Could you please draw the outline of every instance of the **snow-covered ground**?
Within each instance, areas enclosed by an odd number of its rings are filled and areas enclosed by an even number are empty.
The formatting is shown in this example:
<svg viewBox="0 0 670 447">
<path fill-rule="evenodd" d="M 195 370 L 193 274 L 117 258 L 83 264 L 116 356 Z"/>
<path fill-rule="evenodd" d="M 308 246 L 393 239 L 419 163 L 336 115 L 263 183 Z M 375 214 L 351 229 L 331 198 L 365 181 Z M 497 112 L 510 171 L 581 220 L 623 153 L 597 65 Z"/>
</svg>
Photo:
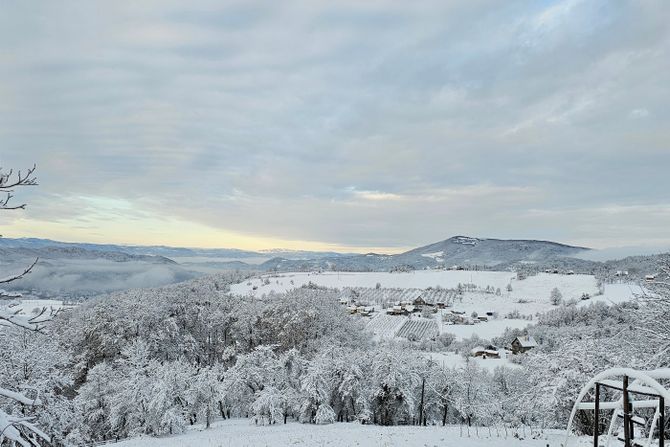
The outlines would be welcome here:
<svg viewBox="0 0 670 447">
<path fill-rule="evenodd" d="M 479 428 L 478 433 L 474 428 L 470 428 L 470 437 L 467 436 L 467 429 L 456 426 L 443 427 L 439 426 L 424 427 L 408 426 L 396 426 L 386 427 L 353 423 L 337 423 L 329 425 L 312 425 L 293 423 L 270 426 L 254 426 L 247 419 L 216 422 L 210 430 L 193 430 L 181 435 L 157 438 L 138 438 L 113 444 L 118 447 L 287 447 L 291 446 L 328 447 L 401 447 L 505 447 L 509 446 L 532 447 L 558 447 L 565 440 L 563 431 L 549 431 L 537 439 L 517 439 L 509 435 L 506 439 L 503 432 L 497 433 L 495 429 Z M 589 445 L 589 438 L 580 438 L 571 442 L 571 446 L 580 447 Z"/>
<path fill-rule="evenodd" d="M 525 329 L 532 321 L 520 319 L 496 319 L 472 325 L 448 325 L 440 321 L 440 333 L 446 332 L 454 334 L 457 340 L 461 340 L 476 335 L 481 338 L 490 340 L 492 338 L 503 334 L 506 328 L 515 329 Z"/>
<path fill-rule="evenodd" d="M 427 353 L 427 356 L 439 365 L 446 368 L 461 367 L 466 365 L 466 358 L 455 352 L 434 352 L 432 353 Z M 503 366 L 513 368 L 520 368 L 520 365 L 510 362 L 508 358 L 492 359 L 484 359 L 480 357 L 470 357 L 467 360 L 475 363 L 480 367 L 488 370 L 492 372 L 498 367 Z"/>
<path fill-rule="evenodd" d="M 440 286 L 444 288 L 455 288 L 460 284 L 474 284 L 483 288 L 488 286 L 501 289 L 507 301 L 517 301 L 521 300 L 549 302 L 549 294 L 554 287 L 559 289 L 565 299 L 578 298 L 584 293 L 596 294 L 598 290 L 595 278 L 591 275 L 579 275 L 539 274 L 519 281 L 512 272 L 428 270 L 421 270 L 407 273 L 369 272 L 302 272 L 275 274 L 268 274 L 231 286 L 231 294 L 262 296 L 272 291 L 283 292 L 312 282 L 321 286 L 336 288 L 353 287 L 375 287 L 378 282 L 384 288 L 424 288 Z M 507 292 L 507 285 L 512 285 L 512 292 Z M 262 284 L 265 279 L 269 279 L 269 284 Z"/>
<path fill-rule="evenodd" d="M 621 283 L 619 284 L 605 284 L 604 294 L 595 296 L 588 300 L 582 301 L 577 305 L 582 306 L 586 306 L 593 302 L 603 302 L 607 304 L 615 304 L 631 300 L 644 293 L 644 289 L 637 284 Z"/>
<path fill-rule="evenodd" d="M 262 296 L 272 292 L 283 292 L 310 283 L 333 288 L 358 287 L 375 287 L 378 283 L 383 288 L 413 288 L 424 289 L 431 287 L 455 288 L 460 284 L 475 284 L 481 289 L 489 288 L 502 290 L 500 295 L 478 291 L 466 291 L 461 298 L 454 302 L 452 308 L 470 315 L 474 312 L 484 316 L 487 312 L 495 312 L 498 317 L 475 325 L 446 325 L 442 320 L 442 313 L 451 311 L 447 308 L 434 316 L 441 332 L 451 332 L 459 339 L 468 338 L 475 334 L 486 339 L 501 335 L 506 328 L 523 329 L 532 322 L 528 320 L 503 318 L 515 310 L 524 316 L 531 316 L 554 308 L 549 299 L 552 289 L 558 288 L 565 300 L 577 299 L 581 307 L 594 302 L 617 303 L 632 299 L 643 290 L 639 286 L 630 284 L 609 284 L 605 286 L 603 295 L 598 295 L 597 280 L 591 275 L 567 275 L 542 273 L 519 281 L 512 272 L 427 270 L 406 273 L 370 272 L 302 272 L 265 275 L 231 286 L 231 294 Z M 386 335 L 382 329 L 376 331 L 380 337 L 392 337 L 401 323 L 397 324 Z M 592 299 L 581 301 L 581 296 L 585 293 L 591 295 Z M 408 317 L 397 316 L 397 320 Z"/>
</svg>

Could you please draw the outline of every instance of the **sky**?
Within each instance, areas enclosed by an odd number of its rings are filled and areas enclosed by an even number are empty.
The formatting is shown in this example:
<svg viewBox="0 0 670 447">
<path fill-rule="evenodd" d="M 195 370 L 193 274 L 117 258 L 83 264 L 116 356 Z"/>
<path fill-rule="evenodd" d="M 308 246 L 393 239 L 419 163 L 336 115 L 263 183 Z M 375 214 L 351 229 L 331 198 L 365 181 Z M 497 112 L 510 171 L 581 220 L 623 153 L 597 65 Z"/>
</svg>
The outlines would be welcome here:
<svg viewBox="0 0 670 447">
<path fill-rule="evenodd" d="M 114 2 L 3 0 L 0 4 L 0 167 L 20 169 L 37 164 L 38 186 L 16 191 L 15 202 L 28 202 L 28 209 L 0 214 L 0 233 L 7 237 L 43 237 L 57 240 L 202 247 L 271 248 L 395 252 L 459 235 L 550 240 L 597 248 L 670 243 L 670 1 L 653 1 L 377 1 L 121 1 Z"/>
</svg>

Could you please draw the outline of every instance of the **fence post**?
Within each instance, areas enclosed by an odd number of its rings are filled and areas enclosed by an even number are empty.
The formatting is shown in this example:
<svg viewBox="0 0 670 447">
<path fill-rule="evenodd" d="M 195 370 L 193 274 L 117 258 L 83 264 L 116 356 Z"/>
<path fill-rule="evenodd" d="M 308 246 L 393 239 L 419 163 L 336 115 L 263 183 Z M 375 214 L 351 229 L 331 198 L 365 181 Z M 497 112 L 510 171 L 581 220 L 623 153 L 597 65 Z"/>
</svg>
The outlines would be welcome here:
<svg viewBox="0 0 670 447">
<path fill-rule="evenodd" d="M 599 425 L 599 418 L 600 384 L 596 382 L 595 389 L 595 395 L 594 416 L 593 447 L 598 447 Z"/>
<path fill-rule="evenodd" d="M 659 397 L 659 423 L 658 428 L 659 426 L 659 447 L 664 447 L 664 443 L 665 421 L 665 402 L 663 397 Z"/>
<path fill-rule="evenodd" d="M 632 447 L 630 442 L 631 438 L 630 427 L 629 399 L 628 390 L 628 376 L 624 375 L 623 378 L 623 414 L 624 436 L 624 447 Z"/>
</svg>

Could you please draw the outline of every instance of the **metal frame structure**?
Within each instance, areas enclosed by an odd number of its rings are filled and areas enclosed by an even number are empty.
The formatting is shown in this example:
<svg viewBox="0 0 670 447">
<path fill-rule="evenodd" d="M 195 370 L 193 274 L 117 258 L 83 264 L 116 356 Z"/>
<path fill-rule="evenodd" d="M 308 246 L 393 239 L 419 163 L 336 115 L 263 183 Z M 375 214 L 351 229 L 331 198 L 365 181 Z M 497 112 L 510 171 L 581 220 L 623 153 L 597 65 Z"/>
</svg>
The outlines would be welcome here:
<svg viewBox="0 0 670 447">
<path fill-rule="evenodd" d="M 609 447 L 613 432 L 618 419 L 622 417 L 624 434 L 623 439 L 625 447 L 632 447 L 640 445 L 651 447 L 654 432 L 658 427 L 659 431 L 658 447 L 665 447 L 664 430 L 666 419 L 666 409 L 670 404 L 670 391 L 663 386 L 659 381 L 670 381 L 670 368 L 647 371 L 640 371 L 628 368 L 613 368 L 598 374 L 585 385 L 580 392 L 571 413 L 568 424 L 564 446 L 567 447 L 570 438 L 572 425 L 577 411 L 594 411 L 593 447 L 598 447 L 600 414 L 601 410 L 613 411 L 607 434 L 606 447 Z M 656 408 L 649 431 L 649 435 L 644 443 L 636 441 L 634 426 L 638 422 L 633 410 L 642 408 Z M 620 391 L 622 396 L 617 400 L 609 402 L 601 402 L 601 392 L 602 388 Z M 594 397 L 593 403 L 582 401 L 593 389 Z M 637 396 L 645 396 L 645 400 L 634 399 Z"/>
</svg>

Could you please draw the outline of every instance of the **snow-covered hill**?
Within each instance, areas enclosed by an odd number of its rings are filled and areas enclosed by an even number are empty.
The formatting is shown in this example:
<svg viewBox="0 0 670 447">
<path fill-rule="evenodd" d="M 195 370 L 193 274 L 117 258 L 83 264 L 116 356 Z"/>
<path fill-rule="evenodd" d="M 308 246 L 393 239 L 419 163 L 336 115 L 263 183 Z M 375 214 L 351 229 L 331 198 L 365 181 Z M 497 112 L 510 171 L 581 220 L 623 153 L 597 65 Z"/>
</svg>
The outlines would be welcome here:
<svg viewBox="0 0 670 447">
<path fill-rule="evenodd" d="M 265 269 L 286 270 L 312 269 L 351 270 L 357 271 L 376 270 L 388 270 L 395 267 L 406 266 L 416 269 L 471 265 L 490 267 L 503 264 L 522 263 L 546 263 L 556 259 L 571 257 L 589 250 L 588 248 L 578 247 L 546 241 L 485 239 L 462 236 L 456 236 L 451 238 L 395 255 L 386 255 L 370 253 L 364 255 L 342 256 L 335 258 L 327 257 L 309 260 L 294 260 L 278 257 L 268 261 L 262 265 Z M 587 264 L 587 261 L 573 261 Z"/>
</svg>

